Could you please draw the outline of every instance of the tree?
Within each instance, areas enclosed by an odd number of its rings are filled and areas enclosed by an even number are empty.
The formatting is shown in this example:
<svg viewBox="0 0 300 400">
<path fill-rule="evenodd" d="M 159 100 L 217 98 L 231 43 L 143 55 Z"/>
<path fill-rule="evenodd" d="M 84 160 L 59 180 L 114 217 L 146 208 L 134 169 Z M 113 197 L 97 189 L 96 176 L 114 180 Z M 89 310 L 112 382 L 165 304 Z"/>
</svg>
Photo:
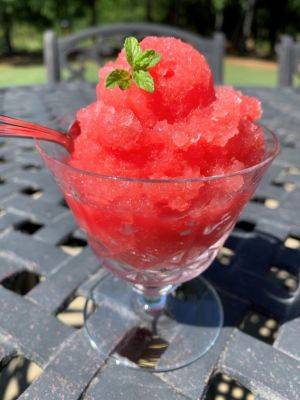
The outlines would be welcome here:
<svg viewBox="0 0 300 400">
<path fill-rule="evenodd" d="M 256 0 L 248 0 L 243 3 L 244 8 L 244 15 L 245 13 L 243 24 L 243 38 L 245 42 L 250 36 L 252 31 L 252 25 L 254 14 L 254 10 L 256 2 Z"/>
<path fill-rule="evenodd" d="M 283 2 L 275 1 L 271 1 L 269 0 L 266 5 L 269 11 L 269 17 L 267 22 L 266 20 L 266 27 L 268 28 L 269 34 L 268 39 L 270 43 L 270 50 L 273 54 L 275 47 L 278 38 L 280 30 L 282 33 L 287 27 L 287 11 L 288 1 L 281 1 Z"/>
<path fill-rule="evenodd" d="M 296 36 L 299 31 L 300 17 L 300 0 L 287 0 L 283 1 L 263 0 L 116 0 L 0 0 L 0 53 L 10 54 L 14 53 L 14 29 L 17 24 L 21 26 L 28 25 L 34 30 L 42 31 L 50 27 L 61 33 L 70 33 L 88 26 L 99 24 L 101 15 L 101 23 L 109 22 L 142 20 L 166 23 L 197 32 L 202 35 L 209 35 L 215 30 L 222 30 L 226 35 L 232 49 L 242 51 L 247 51 L 246 42 L 250 38 L 269 43 L 272 54 L 274 54 L 274 47 L 281 33 L 288 33 Z"/>
<path fill-rule="evenodd" d="M 98 21 L 98 13 L 97 0 L 86 0 L 86 4 L 87 4 L 90 10 L 90 21 L 91 25 L 96 25 Z"/>
<path fill-rule="evenodd" d="M 150 22 L 152 21 L 152 14 L 153 0 L 146 0 L 146 20 Z"/>
<path fill-rule="evenodd" d="M 6 55 L 10 55 L 15 52 L 13 40 L 13 31 L 16 23 L 18 22 L 22 23 L 27 22 L 36 27 L 43 28 L 50 25 L 51 20 L 45 17 L 41 12 L 41 3 L 36 0 L 0 0 L 0 28 L 2 31 L 2 52 L 0 48 L 0 52 Z M 50 2 L 57 1 L 55 0 L 44 0 L 42 4 Z"/>
<path fill-rule="evenodd" d="M 226 0 L 213 0 L 214 9 L 215 13 L 215 30 L 217 31 L 221 31 L 223 26 L 224 14 L 224 9 L 226 4 Z"/>
<path fill-rule="evenodd" d="M 180 0 L 171 0 L 169 3 L 167 18 L 168 22 L 174 25 L 177 25 L 179 21 L 180 5 Z"/>
<path fill-rule="evenodd" d="M 17 13 L 19 8 L 18 0 L 0 0 L 0 26 L 2 29 L 3 53 L 6 55 L 11 55 L 13 52 L 13 46 L 12 33 L 14 17 Z"/>
</svg>

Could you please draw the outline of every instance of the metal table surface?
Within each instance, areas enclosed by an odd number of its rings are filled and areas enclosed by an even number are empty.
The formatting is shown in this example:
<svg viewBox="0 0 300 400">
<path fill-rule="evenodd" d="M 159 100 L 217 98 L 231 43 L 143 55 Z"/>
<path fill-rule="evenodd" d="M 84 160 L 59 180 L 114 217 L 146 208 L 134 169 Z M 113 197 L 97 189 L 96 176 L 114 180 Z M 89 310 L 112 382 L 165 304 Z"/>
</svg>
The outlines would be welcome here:
<svg viewBox="0 0 300 400">
<path fill-rule="evenodd" d="M 269 170 L 254 197 L 245 210 L 238 225 L 226 243 L 225 252 L 204 274 L 220 292 L 225 311 L 225 324 L 217 344 L 203 357 L 187 367 L 168 373 L 153 374 L 122 368 L 113 362 L 110 355 L 128 327 L 124 316 L 109 300 L 114 297 L 114 304 L 119 301 L 118 285 L 99 265 L 76 226 L 51 176 L 45 168 L 31 141 L 12 139 L 0 139 L 0 367 L 4 368 L 14 356 L 19 355 L 35 362 L 42 370 L 41 375 L 17 398 L 34 400 L 61 399 L 103 400 L 140 399 L 190 400 L 205 399 L 214 375 L 223 373 L 234 379 L 253 393 L 256 400 L 300 400 L 300 320 L 299 316 L 300 302 L 299 276 L 300 266 L 300 112 L 300 94 L 291 89 L 245 88 L 246 93 L 256 95 L 262 100 L 264 109 L 263 123 L 278 134 L 281 141 L 282 151 Z M 0 90 L 0 113 L 49 124 L 56 117 L 91 101 L 94 96 L 94 88 L 86 84 L 64 84 L 55 86 L 17 87 Z M 76 296 L 85 296 L 99 273 L 102 277 L 103 294 L 101 305 L 91 317 L 101 326 L 100 334 L 103 339 L 101 355 L 92 349 L 82 329 L 76 329 L 63 323 L 57 316 Z M 279 328 L 275 341 L 245 331 L 245 326 L 251 324 L 251 313 L 272 319 L 268 329 L 279 323 Z M 17 291 L 12 283 L 29 272 L 33 283 L 28 290 Z M 79 250 L 71 253 L 63 250 L 74 243 Z"/>
</svg>

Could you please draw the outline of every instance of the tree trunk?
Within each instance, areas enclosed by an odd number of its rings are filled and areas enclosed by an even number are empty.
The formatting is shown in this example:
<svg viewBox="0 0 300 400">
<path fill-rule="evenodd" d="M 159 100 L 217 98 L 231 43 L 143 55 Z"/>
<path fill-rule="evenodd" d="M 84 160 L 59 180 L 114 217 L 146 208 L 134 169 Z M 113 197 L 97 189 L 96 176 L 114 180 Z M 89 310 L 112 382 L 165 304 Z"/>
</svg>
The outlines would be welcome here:
<svg viewBox="0 0 300 400">
<path fill-rule="evenodd" d="M 256 2 L 256 0 L 248 0 L 245 15 L 243 26 L 243 34 L 244 40 L 246 40 L 250 37 L 252 25 L 254 14 L 254 10 Z"/>
<path fill-rule="evenodd" d="M 269 38 L 270 46 L 270 55 L 274 55 L 275 51 L 275 46 L 278 40 L 278 33 L 283 30 L 281 29 L 286 26 L 287 18 L 287 12 L 288 6 L 287 2 L 277 3 L 275 2 L 273 7 L 271 8 L 270 9 Z"/>
<path fill-rule="evenodd" d="M 12 24 L 8 15 L 3 15 L 2 23 L 1 23 L 3 31 L 4 50 L 4 54 L 7 55 L 12 55 L 14 51 L 13 47 L 12 36 Z"/>
<path fill-rule="evenodd" d="M 87 2 L 91 12 L 91 16 L 90 21 L 91 25 L 97 25 L 98 21 L 97 4 L 97 0 L 88 0 L 88 2 Z"/>
<path fill-rule="evenodd" d="M 217 31 L 221 31 L 223 26 L 224 15 L 223 10 L 221 10 L 216 12 L 215 25 L 215 30 Z"/>
<path fill-rule="evenodd" d="M 167 22 L 171 24 L 176 25 L 178 24 L 179 16 L 179 12 L 180 0 L 171 0 L 169 7 L 167 19 Z"/>
<path fill-rule="evenodd" d="M 152 20 L 152 9 L 153 1 L 151 0 L 147 0 L 146 3 L 146 20 L 149 22 L 153 21 Z"/>
<path fill-rule="evenodd" d="M 257 0 L 247 0 L 245 5 L 243 8 L 243 12 L 244 16 L 242 25 L 240 31 L 239 29 L 240 34 L 237 40 L 237 46 L 240 52 L 245 53 L 247 49 L 246 48 L 246 42 L 249 38 L 251 34 L 252 30 L 252 26 L 253 20 L 256 1 Z"/>
</svg>

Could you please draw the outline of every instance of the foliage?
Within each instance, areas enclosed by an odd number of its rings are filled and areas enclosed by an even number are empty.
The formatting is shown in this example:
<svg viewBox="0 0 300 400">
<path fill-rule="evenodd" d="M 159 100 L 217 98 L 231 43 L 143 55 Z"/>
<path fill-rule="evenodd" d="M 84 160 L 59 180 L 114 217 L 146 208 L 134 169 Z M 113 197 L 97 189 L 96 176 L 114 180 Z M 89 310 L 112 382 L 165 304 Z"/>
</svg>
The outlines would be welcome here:
<svg viewBox="0 0 300 400">
<path fill-rule="evenodd" d="M 252 51 L 249 39 L 256 44 L 264 41 L 268 43 L 270 53 L 274 52 L 274 46 L 280 34 L 284 33 L 297 34 L 300 20 L 300 0 L 286 0 L 282 1 L 264 0 L 109 0 L 0 0 L 0 54 L 9 54 L 19 50 L 17 43 L 17 33 L 21 26 L 29 26 L 33 35 L 51 27 L 61 34 L 67 33 L 82 29 L 91 25 L 121 21 L 152 21 L 172 24 L 207 35 L 211 34 L 215 29 L 224 31 L 232 48 L 238 51 Z"/>
</svg>

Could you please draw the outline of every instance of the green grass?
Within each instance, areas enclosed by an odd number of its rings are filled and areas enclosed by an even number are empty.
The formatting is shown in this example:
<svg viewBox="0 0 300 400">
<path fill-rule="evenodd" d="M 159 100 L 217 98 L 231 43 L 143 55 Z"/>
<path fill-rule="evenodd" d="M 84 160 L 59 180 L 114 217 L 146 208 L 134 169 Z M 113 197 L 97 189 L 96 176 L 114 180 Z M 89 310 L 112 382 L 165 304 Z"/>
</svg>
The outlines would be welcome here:
<svg viewBox="0 0 300 400">
<path fill-rule="evenodd" d="M 245 86 L 277 86 L 277 68 L 270 68 L 240 65 L 230 60 L 226 60 L 225 65 L 225 83 L 232 85 Z"/>
<path fill-rule="evenodd" d="M 245 86 L 255 85 L 256 86 L 275 86 L 277 82 L 277 71 L 276 67 L 270 67 L 250 65 L 244 65 L 234 60 L 228 59 L 225 63 L 225 84 Z M 44 68 L 42 65 L 19 65 L 9 64 L 8 62 L 2 63 L 0 61 L 0 87 L 19 85 L 27 85 L 45 83 L 46 81 L 46 76 Z M 97 81 L 97 69 L 94 64 L 90 64 L 88 68 L 86 76 L 89 81 Z"/>
<path fill-rule="evenodd" d="M 0 87 L 19 85 L 28 85 L 44 83 L 46 82 L 46 77 L 44 67 L 41 65 L 29 65 L 23 66 L 19 65 L 15 66 L 16 65 L 2 64 L 0 62 Z"/>
</svg>

